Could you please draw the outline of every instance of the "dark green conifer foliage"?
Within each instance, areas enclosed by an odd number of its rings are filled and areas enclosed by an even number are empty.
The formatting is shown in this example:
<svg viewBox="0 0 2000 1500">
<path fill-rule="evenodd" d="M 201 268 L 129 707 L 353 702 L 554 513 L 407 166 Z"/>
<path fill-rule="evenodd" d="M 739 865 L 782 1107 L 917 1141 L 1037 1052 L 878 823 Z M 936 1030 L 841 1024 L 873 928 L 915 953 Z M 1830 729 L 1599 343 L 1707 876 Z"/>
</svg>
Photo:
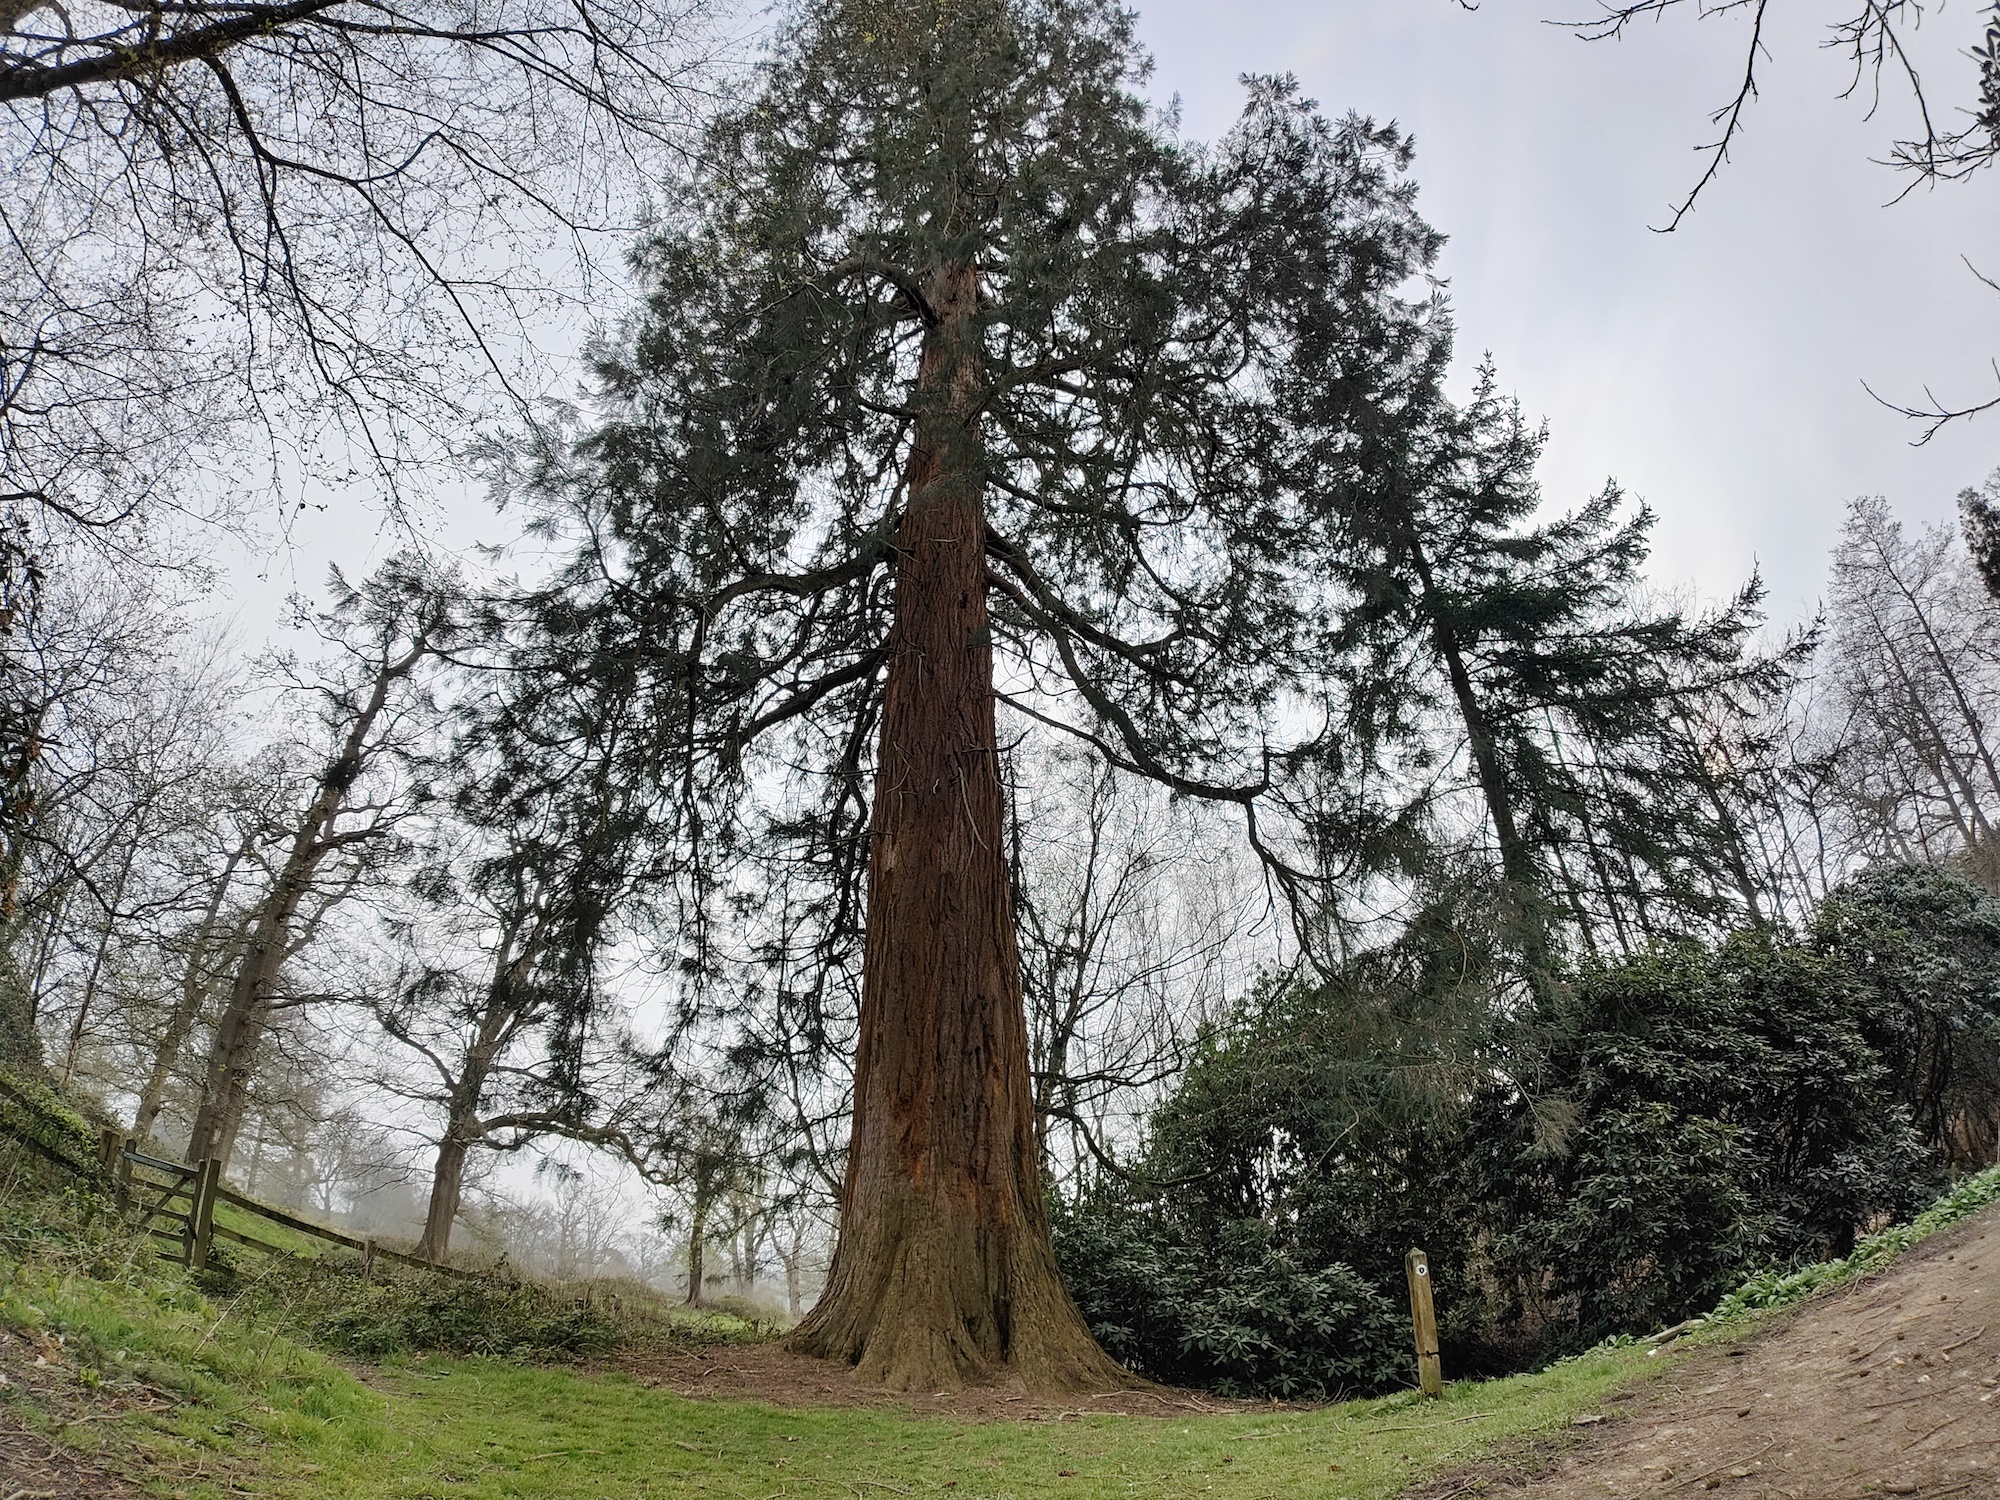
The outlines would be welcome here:
<svg viewBox="0 0 2000 1500">
<path fill-rule="evenodd" d="M 1289 460 L 1299 360 L 1352 368 L 1314 407 L 1319 435 L 1396 420 L 1393 382 L 1423 379 L 1441 312 L 1428 294 L 1401 299 L 1438 244 L 1415 212 L 1395 131 L 1322 120 L 1282 82 L 1254 82 L 1242 124 L 1213 150 L 1184 145 L 1139 102 L 1131 16 L 1098 0 L 848 0 L 803 10 L 745 102 L 714 127 L 682 218 L 639 253 L 647 303 L 601 359 L 606 418 L 541 475 L 587 540 L 547 612 L 552 658 L 630 693 L 650 724 L 657 876 L 679 890 L 687 970 L 697 981 L 719 963 L 719 911 L 764 934 L 786 1019 L 770 1031 L 805 1049 L 841 1040 L 837 998 L 861 949 L 853 1140 L 830 1290 L 797 1337 L 874 1379 L 920 1389 L 1009 1375 L 1049 1388 L 1110 1378 L 1056 1278 L 1039 1187 L 996 766 L 996 701 L 1184 794 L 1232 805 L 1283 891 L 1309 910 L 1346 838 L 1339 808 L 1320 795 L 1341 759 L 1322 635 L 1342 601 L 1326 573 L 1327 515 Z"/>
<path fill-rule="evenodd" d="M 425 1228 L 416 1253 L 432 1261 L 446 1258 L 472 1149 L 511 1151 L 552 1135 L 631 1150 L 630 1119 L 609 1119 L 590 1064 L 616 1049 L 605 1025 L 599 985 L 604 952 L 620 934 L 613 917 L 639 921 L 634 864 L 644 853 L 642 795 L 623 774 L 632 726 L 630 704 L 598 683 L 585 687 L 525 650 L 517 626 L 496 602 L 482 612 L 480 636 L 494 652 L 461 674 L 451 737 L 442 755 L 412 767 L 426 799 L 450 803 L 452 833 L 419 862 L 411 891 L 436 914 L 472 913 L 486 962 L 467 967 L 463 948 L 419 955 L 375 1013 L 382 1028 L 427 1061 L 437 1081 L 425 1097 L 446 1116 L 436 1147 Z M 496 661 L 517 669 L 495 675 Z"/>
<path fill-rule="evenodd" d="M 1463 407 L 1442 396 L 1439 369 L 1412 385 L 1394 420 L 1363 428 L 1359 443 L 1318 441 L 1301 454 L 1331 509 L 1329 560 L 1356 602 L 1329 634 L 1351 682 L 1342 729 L 1373 784 L 1354 791 L 1356 827 L 1373 828 L 1376 859 L 1422 868 L 1444 850 L 1484 845 L 1513 948 L 1535 983 L 1545 983 L 1560 944 L 1634 949 L 1691 921 L 1758 915 L 1727 773 L 1706 754 L 1704 727 L 1750 726 L 1802 647 L 1766 655 L 1753 647 L 1763 589 L 1754 577 L 1727 606 L 1706 612 L 1646 600 L 1642 575 L 1654 514 L 1610 486 L 1579 509 L 1547 519 L 1534 471 L 1546 438 L 1499 392 L 1490 365 Z M 1463 774 L 1435 749 L 1441 737 L 1462 747 Z M 1339 413 L 1349 401 L 1327 377 Z"/>
</svg>

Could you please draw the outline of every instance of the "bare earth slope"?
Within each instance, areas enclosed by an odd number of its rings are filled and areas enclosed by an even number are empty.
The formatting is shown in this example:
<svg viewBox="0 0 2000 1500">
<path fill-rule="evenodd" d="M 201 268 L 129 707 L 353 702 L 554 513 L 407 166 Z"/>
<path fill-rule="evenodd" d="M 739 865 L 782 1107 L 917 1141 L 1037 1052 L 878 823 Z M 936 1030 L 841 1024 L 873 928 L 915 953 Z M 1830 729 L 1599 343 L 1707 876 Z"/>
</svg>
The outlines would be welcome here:
<svg viewBox="0 0 2000 1500">
<path fill-rule="evenodd" d="M 0 1329 L 0 1500 L 136 1500 L 140 1492 L 113 1472 L 48 1439 L 17 1420 L 9 1408 L 16 1397 L 29 1393 L 37 1406 L 69 1424 L 106 1421 L 148 1404 L 101 1389 L 93 1392 L 80 1384 L 62 1359 L 60 1347 L 49 1337 Z"/>
<path fill-rule="evenodd" d="M 1424 1486 L 1420 1496 L 1531 1495 L 1537 1500 L 1604 1500 L 1608 1497 L 1720 1495 L 1732 1500 L 1846 1500 L 1885 1495 L 2000 1500 L 2000 1209 L 1989 1209 L 1921 1243 L 1881 1273 L 1804 1304 L 1736 1349 L 1706 1348 L 1675 1356 L 1677 1368 L 1636 1395 L 1630 1415 L 1591 1429 L 1584 1440 L 1545 1465 L 1490 1467 Z"/>
</svg>

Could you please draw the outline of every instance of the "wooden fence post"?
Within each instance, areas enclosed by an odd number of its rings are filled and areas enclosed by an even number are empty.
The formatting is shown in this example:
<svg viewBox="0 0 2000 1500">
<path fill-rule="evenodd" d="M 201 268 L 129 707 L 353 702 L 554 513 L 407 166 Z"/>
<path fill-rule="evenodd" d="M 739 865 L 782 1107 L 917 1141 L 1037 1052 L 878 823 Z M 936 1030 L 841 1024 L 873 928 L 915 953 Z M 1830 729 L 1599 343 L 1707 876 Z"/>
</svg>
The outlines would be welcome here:
<svg viewBox="0 0 2000 1500">
<path fill-rule="evenodd" d="M 364 1281 L 371 1279 L 377 1253 L 377 1241 L 372 1237 L 362 1239 L 360 1274 Z"/>
<path fill-rule="evenodd" d="M 104 1126 L 99 1130 L 98 1147 L 98 1158 L 100 1167 L 108 1178 L 116 1170 L 121 1153 L 121 1133 L 116 1126 Z"/>
<path fill-rule="evenodd" d="M 1434 1304 L 1427 1256 L 1421 1249 L 1412 1249 L 1405 1258 L 1418 1363 L 1419 1381 L 1423 1393 L 1430 1398 L 1442 1395 L 1442 1379 Z"/>
<path fill-rule="evenodd" d="M 129 1208 L 132 1165 L 126 1154 L 133 1146 L 132 1137 L 121 1136 L 116 1140 L 112 1168 L 113 1199 L 115 1211 L 122 1217 Z"/>
<path fill-rule="evenodd" d="M 203 1270 L 208 1261 L 212 1237 L 213 1216 L 222 1165 L 218 1159 L 210 1157 L 200 1161 L 192 1186 L 189 1211 L 187 1264 L 194 1270 Z"/>
</svg>

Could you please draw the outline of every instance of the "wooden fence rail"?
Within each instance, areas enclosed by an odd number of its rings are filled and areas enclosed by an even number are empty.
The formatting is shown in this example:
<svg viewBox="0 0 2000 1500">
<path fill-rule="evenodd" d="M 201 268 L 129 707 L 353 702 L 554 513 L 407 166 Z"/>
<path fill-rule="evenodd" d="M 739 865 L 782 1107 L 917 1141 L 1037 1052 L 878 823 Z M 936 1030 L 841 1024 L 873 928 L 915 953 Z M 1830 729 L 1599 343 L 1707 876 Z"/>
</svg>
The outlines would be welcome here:
<svg viewBox="0 0 2000 1500">
<path fill-rule="evenodd" d="M 207 1266 L 216 1237 L 275 1255 L 292 1254 L 282 1247 L 213 1221 L 218 1200 L 294 1231 L 354 1250 L 360 1255 L 364 1277 L 379 1258 L 453 1278 L 515 1288 L 519 1283 L 426 1260 L 383 1247 L 371 1238 L 351 1236 L 263 1203 L 226 1185 L 219 1160 L 210 1158 L 193 1165 L 175 1163 L 138 1151 L 135 1140 L 109 1125 L 100 1129 L 95 1163 L 86 1164 L 6 1118 L 0 1117 L 1 1132 L 57 1165 L 109 1188 L 115 1209 L 139 1231 L 177 1244 L 177 1251 L 164 1256 L 197 1270 Z M 74 1135 L 74 1124 L 54 1117 L 43 1103 L 0 1078 L 0 1095 L 57 1135 Z"/>
</svg>

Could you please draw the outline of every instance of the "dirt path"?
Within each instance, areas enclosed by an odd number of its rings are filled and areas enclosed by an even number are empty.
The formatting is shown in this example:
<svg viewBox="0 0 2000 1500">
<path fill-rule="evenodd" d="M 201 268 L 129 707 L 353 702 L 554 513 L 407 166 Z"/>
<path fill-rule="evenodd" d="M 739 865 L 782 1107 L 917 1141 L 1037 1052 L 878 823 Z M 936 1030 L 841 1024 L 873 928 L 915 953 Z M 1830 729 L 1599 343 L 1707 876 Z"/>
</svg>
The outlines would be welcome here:
<svg viewBox="0 0 2000 1500">
<path fill-rule="evenodd" d="M 137 1500 L 142 1492 L 117 1474 L 69 1448 L 53 1442 L 18 1421 L 9 1408 L 14 1400 L 25 1398 L 38 1409 L 67 1424 L 101 1421 L 150 1404 L 144 1393 L 85 1387 L 75 1376 L 60 1344 L 49 1336 L 0 1330 L 0 1500 Z"/>
<path fill-rule="evenodd" d="M 1729 1500 L 1851 1500 L 1882 1495 L 2000 1500 L 2000 1209 L 1990 1209 L 1918 1245 L 1880 1274 L 1808 1303 L 1737 1349 L 1699 1349 L 1675 1357 L 1678 1367 L 1635 1397 L 1630 1415 L 1606 1422 L 1552 1461 L 1489 1465 L 1424 1487 L 1412 1497 L 1531 1495 L 1537 1500 L 1605 1500 L 1609 1497 L 1718 1495 Z"/>
<path fill-rule="evenodd" d="M 710 1346 L 696 1351 L 627 1351 L 611 1356 L 596 1368 L 616 1370 L 648 1384 L 689 1398 L 762 1402 L 781 1407 L 872 1407 L 922 1415 L 949 1415 L 971 1420 L 1053 1420 L 1087 1413 L 1184 1417 L 1192 1413 L 1295 1410 L 1297 1405 L 1277 1402 L 1252 1402 L 1158 1386 L 1052 1398 L 1029 1395 L 1024 1386 L 973 1387 L 930 1394 L 896 1392 L 860 1384 L 831 1362 L 794 1353 L 779 1343 Z"/>
</svg>

